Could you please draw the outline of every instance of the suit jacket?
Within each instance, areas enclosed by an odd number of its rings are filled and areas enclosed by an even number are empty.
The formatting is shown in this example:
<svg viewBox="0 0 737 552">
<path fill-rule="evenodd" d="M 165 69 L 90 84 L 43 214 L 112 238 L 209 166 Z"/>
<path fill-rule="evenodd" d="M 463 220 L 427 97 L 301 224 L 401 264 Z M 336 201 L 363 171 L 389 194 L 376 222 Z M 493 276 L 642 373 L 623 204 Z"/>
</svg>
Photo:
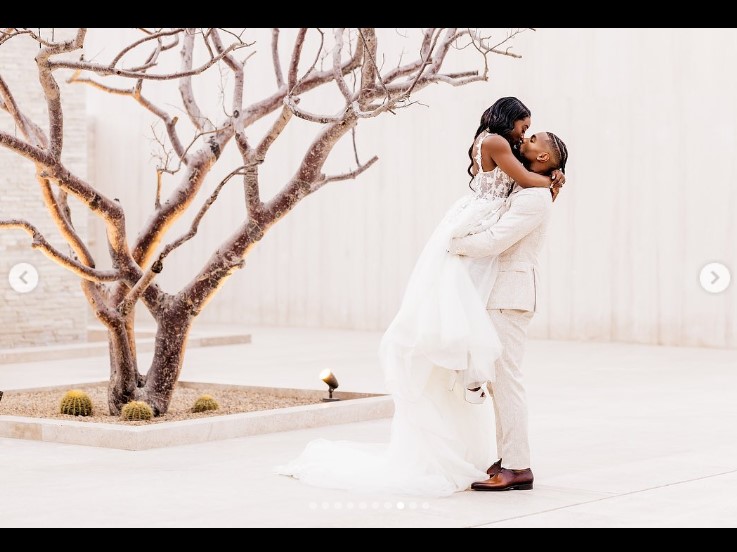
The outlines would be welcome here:
<svg viewBox="0 0 737 552">
<path fill-rule="evenodd" d="M 538 256 L 546 234 L 552 202 L 551 194 L 549 188 L 522 188 L 515 186 L 507 201 L 507 211 L 503 213 L 497 223 L 484 231 L 461 238 L 453 238 L 449 251 L 453 253 L 475 257 L 499 255 L 500 268 L 487 305 L 487 309 L 513 309 L 536 312 L 537 308 L 539 288 L 539 273 Z"/>
</svg>

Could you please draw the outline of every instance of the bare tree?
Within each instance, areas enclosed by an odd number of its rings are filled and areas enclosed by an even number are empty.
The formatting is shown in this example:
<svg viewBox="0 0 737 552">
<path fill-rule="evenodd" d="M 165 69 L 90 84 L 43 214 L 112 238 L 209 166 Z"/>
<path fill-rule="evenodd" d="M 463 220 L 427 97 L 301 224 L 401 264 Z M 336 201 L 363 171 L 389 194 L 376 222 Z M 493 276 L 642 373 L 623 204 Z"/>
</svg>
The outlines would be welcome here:
<svg viewBox="0 0 737 552">
<path fill-rule="evenodd" d="M 405 49 L 414 55 L 387 69 L 375 29 L 298 29 L 292 44 L 282 44 L 279 29 L 272 29 L 270 46 L 276 87 L 271 94 L 244 106 L 245 66 L 257 43 L 244 40 L 244 33 L 227 29 L 139 29 L 140 36 L 107 61 L 89 61 L 85 47 L 86 29 L 78 29 L 71 40 L 55 41 L 32 29 L 0 28 L 0 44 L 20 36 L 39 43 L 35 61 L 48 112 L 48 121 L 32 121 L 20 106 L 0 73 L 0 107 L 13 119 L 17 133 L 0 132 L 0 145 L 33 162 L 43 202 L 71 251 L 66 254 L 53 246 L 31 221 L 18 219 L 0 220 L 0 228 L 25 230 L 32 238 L 32 246 L 79 277 L 85 295 L 97 317 L 108 329 L 110 357 L 109 409 L 115 415 L 129 400 L 145 400 L 158 415 L 166 412 L 181 369 L 189 331 L 194 320 L 267 231 L 303 199 L 327 184 L 355 178 L 377 161 L 375 156 L 361 164 L 356 151 L 356 168 L 342 174 L 323 174 L 323 167 L 335 145 L 364 119 L 378 117 L 411 105 L 415 94 L 432 83 L 445 83 L 455 86 L 488 79 L 488 57 L 493 54 L 518 56 L 509 51 L 508 42 L 521 30 L 511 30 L 495 44 L 474 29 L 435 28 L 418 31 L 419 40 Z M 64 120 L 58 77 L 132 99 L 162 124 L 167 133 L 161 140 L 162 162 L 157 171 L 158 185 L 152 214 L 134 242 L 126 234 L 125 214 L 118 201 L 105 196 L 94 184 L 74 174 L 63 164 Z M 215 250 L 196 276 L 177 293 L 167 293 L 155 282 L 169 253 L 197 234 L 199 225 L 225 184 L 235 178 L 244 183 L 244 220 Z M 292 174 L 270 200 L 261 201 L 259 169 L 275 142 L 295 117 L 314 123 L 315 135 Z M 104 222 L 113 269 L 99 270 L 87 245 L 75 229 L 67 201 L 70 194 Z M 166 232 L 195 202 L 212 169 L 230 142 L 235 144 L 241 160 L 201 203 L 188 231 L 171 240 Z M 203 113 L 194 92 L 193 80 L 211 68 L 219 67 L 233 76 L 223 114 Z M 154 361 L 143 374 L 138 368 L 134 335 L 134 306 L 141 300 L 157 323 Z M 182 111 L 190 121 L 183 126 L 178 117 L 146 98 L 145 87 L 151 80 L 177 83 Z M 327 113 L 309 111 L 301 100 L 305 94 L 320 87 L 338 87 L 340 101 Z M 478 65 L 456 73 L 443 70 L 450 51 L 469 48 L 478 52 Z M 260 136 L 253 136 L 252 124 L 274 113 L 272 126 Z M 181 60 L 177 71 L 162 71 L 164 58 L 178 52 Z M 164 199 L 161 183 L 163 177 L 178 179 L 176 190 Z M 308 34 L 319 47 L 316 54 L 306 52 Z"/>
</svg>

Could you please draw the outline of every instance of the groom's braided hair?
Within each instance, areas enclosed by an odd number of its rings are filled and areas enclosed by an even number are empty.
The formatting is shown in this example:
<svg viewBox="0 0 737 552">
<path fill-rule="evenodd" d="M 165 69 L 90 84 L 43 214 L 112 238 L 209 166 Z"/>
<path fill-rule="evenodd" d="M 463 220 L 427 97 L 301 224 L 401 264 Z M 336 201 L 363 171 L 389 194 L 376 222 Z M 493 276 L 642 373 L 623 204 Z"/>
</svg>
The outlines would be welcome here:
<svg viewBox="0 0 737 552">
<path fill-rule="evenodd" d="M 546 132 L 548 139 L 551 144 L 555 158 L 554 161 L 558 168 L 565 174 L 565 167 L 568 156 L 567 147 L 563 141 L 558 136 L 551 132 Z"/>
</svg>

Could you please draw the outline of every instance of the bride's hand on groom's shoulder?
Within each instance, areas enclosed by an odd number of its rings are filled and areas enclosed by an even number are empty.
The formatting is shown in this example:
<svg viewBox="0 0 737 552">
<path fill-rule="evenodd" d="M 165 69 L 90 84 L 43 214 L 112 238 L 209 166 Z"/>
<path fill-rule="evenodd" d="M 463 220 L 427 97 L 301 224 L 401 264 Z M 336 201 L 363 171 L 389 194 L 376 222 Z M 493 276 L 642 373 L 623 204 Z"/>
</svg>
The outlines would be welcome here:
<svg viewBox="0 0 737 552">
<path fill-rule="evenodd" d="M 550 177 L 554 180 L 553 181 L 550 188 L 553 202 L 555 201 L 562 187 L 565 183 L 565 175 L 559 169 L 555 169 Z"/>
<path fill-rule="evenodd" d="M 552 200 L 554 203 L 561 189 L 561 186 L 557 185 L 553 185 L 550 189 L 552 197 Z"/>
<path fill-rule="evenodd" d="M 554 169 L 551 174 L 552 183 L 551 187 L 554 186 L 562 187 L 565 183 L 566 180 L 565 175 L 560 169 Z"/>
</svg>

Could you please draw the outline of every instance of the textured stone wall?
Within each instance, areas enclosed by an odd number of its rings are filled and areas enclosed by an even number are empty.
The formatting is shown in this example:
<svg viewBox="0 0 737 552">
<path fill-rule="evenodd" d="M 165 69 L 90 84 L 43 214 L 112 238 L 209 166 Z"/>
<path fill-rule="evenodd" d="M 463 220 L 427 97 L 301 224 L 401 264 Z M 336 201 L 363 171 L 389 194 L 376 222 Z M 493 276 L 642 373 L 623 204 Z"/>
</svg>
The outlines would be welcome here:
<svg viewBox="0 0 737 552">
<path fill-rule="evenodd" d="M 41 252 L 30 249 L 31 239 L 24 231 L 0 229 L 0 348 L 11 348 L 75 342 L 85 339 L 88 308 L 80 287 L 78 278 L 49 260 Z M 23 218 L 38 226 L 55 247 L 66 253 L 70 248 L 59 234 L 43 203 L 32 163 L 0 147 L 0 218 Z M 34 60 L 38 45 L 25 37 L 17 37 L 0 46 L 0 73 L 8 84 L 22 110 L 44 129 L 48 126 L 47 112 Z M 79 85 L 74 86 L 65 84 L 65 75 L 60 72 L 57 76 L 61 86 L 64 110 L 64 137 L 63 160 L 74 173 L 84 178 L 87 174 L 88 138 L 85 108 L 85 88 Z M 38 270 L 39 282 L 35 290 L 22 294 L 15 291 L 10 284 L 8 274 L 14 265 L 22 262 L 31 263 Z M 84 239 L 87 235 L 87 212 L 74 200 L 70 198 L 73 222 Z M 17 132 L 7 112 L 0 111 L 0 129 L 7 132 Z M 70 33 L 62 29 L 55 29 L 56 40 Z"/>
</svg>

